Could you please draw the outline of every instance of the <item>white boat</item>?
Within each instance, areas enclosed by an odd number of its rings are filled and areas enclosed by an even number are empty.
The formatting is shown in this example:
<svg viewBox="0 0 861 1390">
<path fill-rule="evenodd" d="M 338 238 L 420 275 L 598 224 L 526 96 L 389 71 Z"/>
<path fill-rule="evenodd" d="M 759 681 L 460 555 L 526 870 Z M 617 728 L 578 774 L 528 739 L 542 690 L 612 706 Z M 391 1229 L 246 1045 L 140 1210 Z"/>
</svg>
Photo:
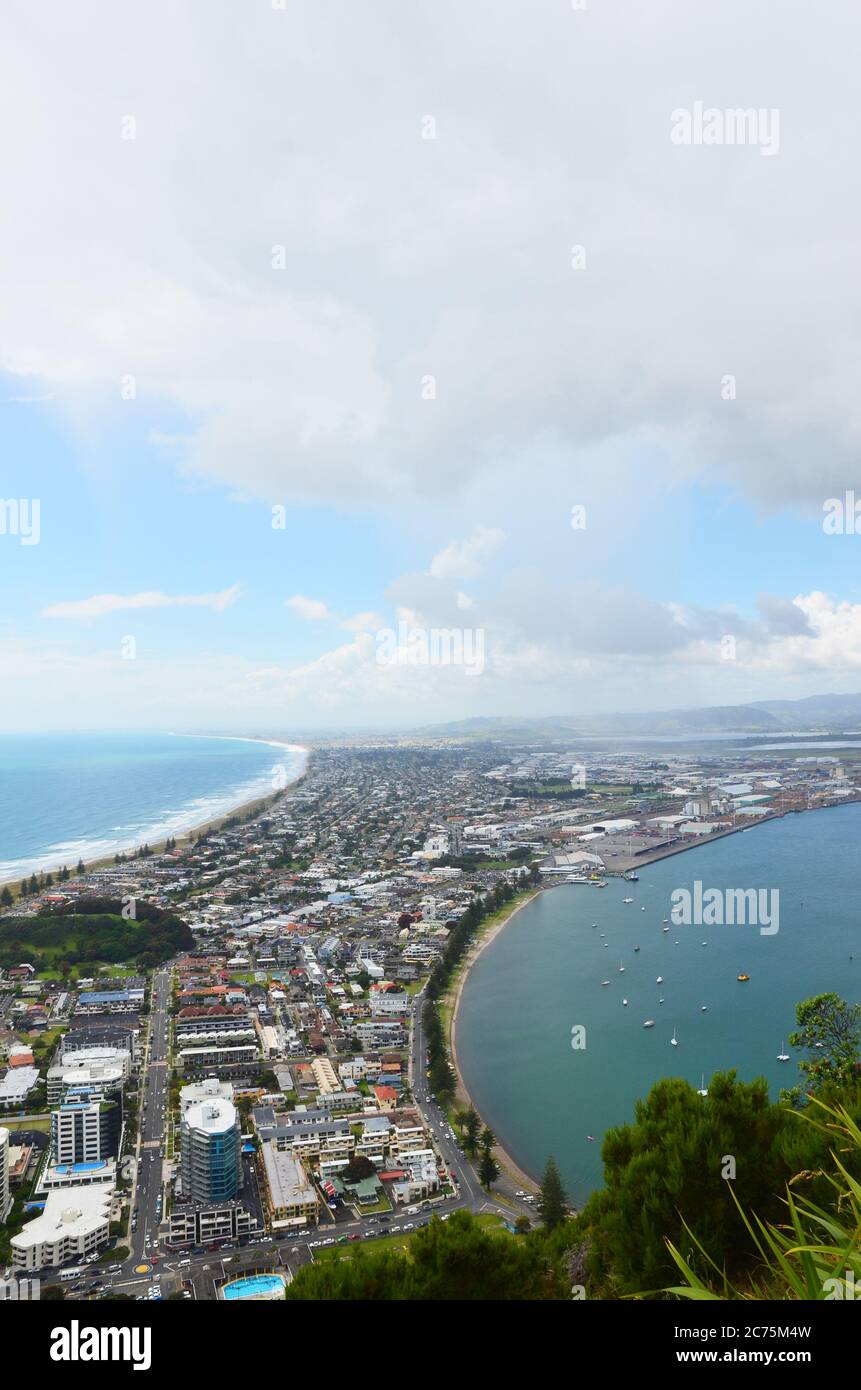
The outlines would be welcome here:
<svg viewBox="0 0 861 1390">
<path fill-rule="evenodd" d="M 627 897 L 623 899 L 623 903 L 628 904 L 633 903 L 634 899 L 631 897 Z"/>
<path fill-rule="evenodd" d="M 777 1060 L 781 1062 L 786 1062 L 790 1060 L 790 1056 L 784 1052 L 784 1040 L 781 1040 L 781 1052 L 777 1056 Z"/>
<path fill-rule="evenodd" d="M 708 1011 L 708 1006 L 702 1004 L 701 1008 L 701 1012 L 705 1012 Z"/>
<path fill-rule="evenodd" d="M 602 986 L 607 986 L 611 985 L 609 980 L 605 980 L 602 982 Z"/>
<path fill-rule="evenodd" d="M 619 973 L 623 973 L 625 969 L 624 965 L 620 961 Z"/>
<path fill-rule="evenodd" d="M 654 1020 L 648 1018 L 643 1024 L 643 1028 L 651 1028 L 655 1026 Z"/>
<path fill-rule="evenodd" d="M 663 932 L 667 932 L 669 931 L 669 927 L 667 926 L 662 927 L 662 929 Z"/>
<path fill-rule="evenodd" d="M 633 949 L 634 949 L 635 953 L 640 951 L 640 947 L 639 945 L 635 945 Z"/>
<path fill-rule="evenodd" d="M 671 1046 L 678 1046 L 678 1041 L 676 1037 L 676 1030 L 674 1029 L 673 1036 L 671 1040 Z"/>
<path fill-rule="evenodd" d="M 661 997 L 658 1002 L 662 1005 L 665 1001 L 663 997 Z"/>
<path fill-rule="evenodd" d="M 659 976 L 656 979 L 656 983 L 660 983 L 659 984 L 663 982 L 663 977 Z"/>
<path fill-rule="evenodd" d="M 698 1089 L 697 1094 L 702 1097 L 706 1097 L 708 1095 L 708 1091 L 704 1084 L 704 1074 L 702 1074 L 701 1079 L 701 1087 Z"/>
<path fill-rule="evenodd" d="M 622 1002 L 624 1006 L 628 1007 L 628 1000 L 627 998 L 623 998 Z"/>
</svg>

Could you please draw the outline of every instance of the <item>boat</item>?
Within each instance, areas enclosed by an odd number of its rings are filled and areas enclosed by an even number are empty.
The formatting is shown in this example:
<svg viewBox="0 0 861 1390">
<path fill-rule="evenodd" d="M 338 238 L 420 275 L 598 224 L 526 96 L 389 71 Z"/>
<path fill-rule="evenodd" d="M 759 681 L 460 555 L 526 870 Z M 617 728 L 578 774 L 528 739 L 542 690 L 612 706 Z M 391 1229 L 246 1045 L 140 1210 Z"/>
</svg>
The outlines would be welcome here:
<svg viewBox="0 0 861 1390">
<path fill-rule="evenodd" d="M 737 975 L 737 980 L 740 982 L 748 982 L 751 977 L 747 974 L 742 973 L 742 974 Z"/>
<path fill-rule="evenodd" d="M 656 979 L 656 983 L 660 983 L 659 984 L 663 982 L 663 977 L 659 976 Z"/>
<path fill-rule="evenodd" d="M 645 909 L 646 911 L 645 906 L 642 906 L 641 909 L 644 913 Z"/>
<path fill-rule="evenodd" d="M 678 1046 L 678 1041 L 676 1037 L 676 1030 L 674 1029 L 673 1036 L 671 1040 L 671 1046 Z"/>
<path fill-rule="evenodd" d="M 643 1024 L 643 1028 L 651 1028 L 655 1026 L 655 1022 L 651 1019 L 647 1019 Z"/>
<path fill-rule="evenodd" d="M 608 986 L 610 985 L 610 981 L 605 979 L 602 983 L 603 986 Z"/>
<path fill-rule="evenodd" d="M 661 920 L 665 923 L 666 923 L 670 920 L 666 918 Z"/>
<path fill-rule="evenodd" d="M 663 997 L 661 997 L 658 1002 L 661 1006 L 665 1001 Z"/>
<path fill-rule="evenodd" d="M 623 875 L 624 880 L 628 882 L 634 882 L 639 881 L 639 876 L 636 872 L 632 871 L 626 871 Z"/>
<path fill-rule="evenodd" d="M 628 904 L 635 902 L 633 901 L 635 900 L 631 897 L 626 897 L 623 899 L 623 903 Z"/>
<path fill-rule="evenodd" d="M 662 931 L 666 933 L 667 932 L 669 931 L 669 926 L 662 926 Z"/>
<path fill-rule="evenodd" d="M 634 949 L 635 953 L 640 951 L 640 947 L 639 945 L 635 945 L 633 949 Z"/>
<path fill-rule="evenodd" d="M 622 962 L 620 962 L 619 972 L 621 973 L 624 972 L 625 967 L 624 966 Z"/>
<path fill-rule="evenodd" d="M 623 998 L 622 1002 L 624 1006 L 628 1006 L 628 1000 L 627 998 Z"/>
<path fill-rule="evenodd" d="M 708 1011 L 708 1006 L 702 1004 L 701 1008 L 701 1012 L 705 1012 Z"/>
<path fill-rule="evenodd" d="M 777 1056 L 777 1060 L 781 1062 L 786 1062 L 790 1060 L 790 1056 L 784 1052 L 784 1040 L 781 1040 L 781 1052 Z"/>
<path fill-rule="evenodd" d="M 698 1089 L 697 1094 L 702 1097 L 707 1097 L 708 1093 L 707 1089 L 704 1085 L 704 1072 L 701 1077 L 701 1087 Z"/>
</svg>

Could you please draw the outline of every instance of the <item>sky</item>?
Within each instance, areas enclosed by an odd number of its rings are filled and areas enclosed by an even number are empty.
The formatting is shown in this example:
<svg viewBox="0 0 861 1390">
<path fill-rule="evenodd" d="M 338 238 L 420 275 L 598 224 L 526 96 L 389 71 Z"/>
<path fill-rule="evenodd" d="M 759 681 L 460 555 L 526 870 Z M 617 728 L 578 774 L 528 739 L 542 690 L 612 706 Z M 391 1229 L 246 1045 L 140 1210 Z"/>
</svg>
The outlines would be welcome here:
<svg viewBox="0 0 861 1390">
<path fill-rule="evenodd" d="M 861 532 L 845 520 L 861 481 L 856 57 L 861 15 L 854 3 L 662 0 L 253 0 L 81 0 L 74 6 L 7 0 L 0 25 L 3 218 L 0 228 L 0 724 L 4 729 L 159 728 L 263 730 L 403 729 L 468 717 L 648 710 L 861 690 Z"/>
</svg>

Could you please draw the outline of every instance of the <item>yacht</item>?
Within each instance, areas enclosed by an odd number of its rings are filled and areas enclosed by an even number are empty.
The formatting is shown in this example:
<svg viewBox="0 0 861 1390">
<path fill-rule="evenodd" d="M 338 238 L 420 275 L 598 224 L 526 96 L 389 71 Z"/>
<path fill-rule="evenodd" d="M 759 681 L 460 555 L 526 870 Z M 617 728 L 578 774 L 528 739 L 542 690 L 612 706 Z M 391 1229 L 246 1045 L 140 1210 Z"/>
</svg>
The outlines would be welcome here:
<svg viewBox="0 0 861 1390">
<path fill-rule="evenodd" d="M 659 976 L 656 979 L 656 983 L 660 983 L 659 984 L 663 982 L 663 977 Z"/>
<path fill-rule="evenodd" d="M 790 1056 L 784 1052 L 784 1040 L 781 1040 L 781 1051 L 777 1056 L 777 1060 L 781 1062 L 786 1062 L 790 1060 Z"/>
<path fill-rule="evenodd" d="M 697 1094 L 702 1097 L 706 1097 L 708 1095 L 708 1091 L 704 1084 L 704 1074 L 702 1074 L 701 1079 L 701 1087 L 698 1089 Z"/>
<path fill-rule="evenodd" d="M 673 1036 L 671 1040 L 671 1046 L 678 1046 L 678 1041 L 676 1037 L 676 1030 L 674 1029 Z"/>
<path fill-rule="evenodd" d="M 622 1002 L 623 1006 L 628 1006 L 628 1000 L 627 998 L 623 998 Z"/>
<path fill-rule="evenodd" d="M 643 1024 L 643 1028 L 651 1028 L 655 1026 L 655 1022 L 651 1019 L 647 1019 Z"/>
<path fill-rule="evenodd" d="M 622 962 L 620 962 L 619 972 L 621 973 L 624 972 L 625 968 Z"/>
<path fill-rule="evenodd" d="M 631 897 L 626 897 L 624 898 L 623 899 L 623 903 L 628 904 L 633 903 L 634 899 Z"/>
</svg>

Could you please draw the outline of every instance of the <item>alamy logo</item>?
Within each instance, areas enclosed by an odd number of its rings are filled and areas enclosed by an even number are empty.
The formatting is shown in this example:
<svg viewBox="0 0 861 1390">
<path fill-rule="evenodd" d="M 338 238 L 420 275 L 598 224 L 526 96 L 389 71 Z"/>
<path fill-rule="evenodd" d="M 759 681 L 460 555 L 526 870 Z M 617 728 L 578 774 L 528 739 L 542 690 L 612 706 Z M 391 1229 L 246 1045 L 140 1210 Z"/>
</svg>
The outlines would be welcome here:
<svg viewBox="0 0 861 1390">
<path fill-rule="evenodd" d="M 1 1279 L 0 1284 L 0 1302 L 7 1301 L 40 1301 L 40 1279 Z"/>
<path fill-rule="evenodd" d="M 731 108 L 725 109 L 706 107 L 701 100 L 696 100 L 691 108 L 677 108 L 671 114 L 671 142 L 677 145 L 714 146 L 730 146 L 743 145 L 758 146 L 761 155 L 770 156 L 778 154 L 780 146 L 780 111 L 775 108 Z"/>
<path fill-rule="evenodd" d="M 67 1327 L 53 1328 L 51 1335 L 50 1359 L 60 1362 L 121 1361 L 132 1362 L 134 1371 L 149 1370 L 151 1366 L 151 1329 L 144 1327 L 125 1328 L 111 1327 L 82 1327 L 76 1319 Z"/>
<path fill-rule="evenodd" d="M 40 540 L 40 499 L 0 499 L 0 535 L 18 536 L 22 545 L 37 545 Z"/>
<path fill-rule="evenodd" d="M 393 666 L 464 666 L 466 675 L 480 675 L 484 670 L 485 658 L 484 629 L 429 629 L 412 627 L 402 620 L 396 632 L 393 628 L 379 629 L 376 634 L 376 660 L 378 665 Z"/>
<path fill-rule="evenodd" d="M 773 935 L 779 931 L 779 889 L 703 889 L 703 882 L 696 880 L 693 891 L 681 888 L 673 890 L 671 897 L 671 919 L 675 925 L 741 925 L 758 926 L 761 935 Z"/>
<path fill-rule="evenodd" d="M 826 1300 L 841 1300 L 856 1301 L 861 1300 L 861 1284 L 856 1284 L 855 1272 L 851 1269 L 846 1269 L 844 1278 L 831 1277 L 823 1281 L 823 1289 L 827 1291 L 825 1295 Z"/>
</svg>

